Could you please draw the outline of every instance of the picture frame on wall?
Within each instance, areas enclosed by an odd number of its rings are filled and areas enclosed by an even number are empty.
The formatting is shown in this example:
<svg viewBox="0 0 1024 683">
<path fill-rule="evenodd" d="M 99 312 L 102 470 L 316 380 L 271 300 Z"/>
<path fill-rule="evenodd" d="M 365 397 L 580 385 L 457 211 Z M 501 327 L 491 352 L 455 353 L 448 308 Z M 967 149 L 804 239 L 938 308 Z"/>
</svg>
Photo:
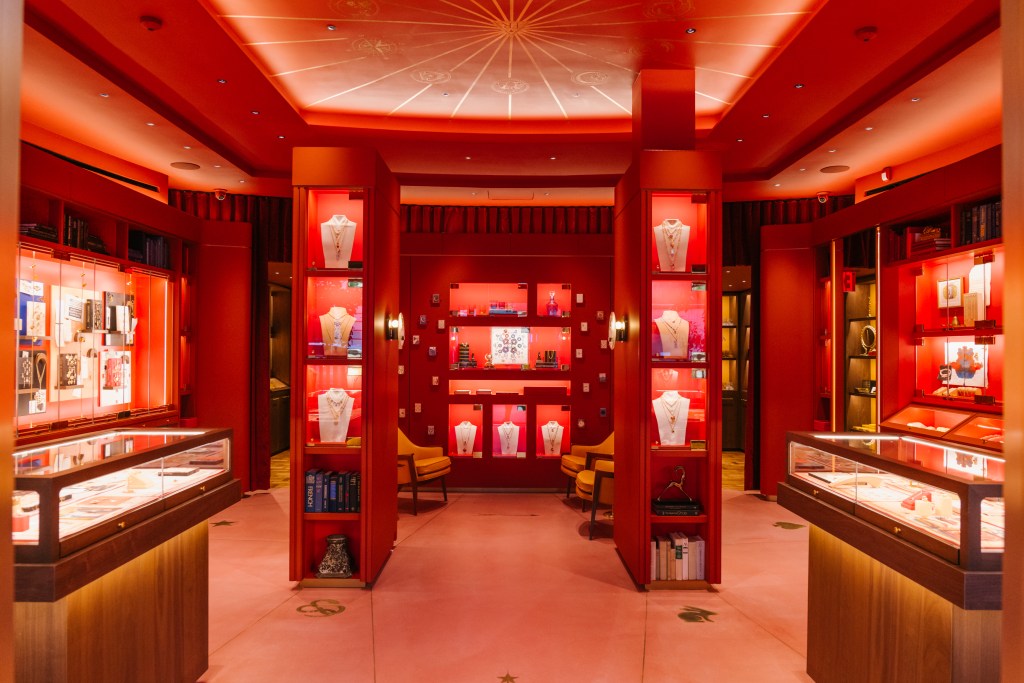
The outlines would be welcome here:
<svg viewBox="0 0 1024 683">
<path fill-rule="evenodd" d="M 963 277 L 959 277 L 950 279 L 937 281 L 938 306 L 940 309 L 961 307 L 963 304 Z"/>
</svg>

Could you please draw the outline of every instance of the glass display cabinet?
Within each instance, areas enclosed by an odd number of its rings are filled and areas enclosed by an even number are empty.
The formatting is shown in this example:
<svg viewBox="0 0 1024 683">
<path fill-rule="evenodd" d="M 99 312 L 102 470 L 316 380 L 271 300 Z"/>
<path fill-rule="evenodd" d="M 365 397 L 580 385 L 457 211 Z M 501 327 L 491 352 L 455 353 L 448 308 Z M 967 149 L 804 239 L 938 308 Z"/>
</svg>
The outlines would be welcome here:
<svg viewBox="0 0 1024 683">
<path fill-rule="evenodd" d="M 231 430 L 130 430 L 124 429 L 44 443 L 15 451 L 13 455 L 14 479 L 12 532 L 16 561 L 20 563 L 52 563 L 231 481 Z"/>
<path fill-rule="evenodd" d="M 1005 535 L 1005 514 L 1002 489 L 1005 461 L 992 453 L 911 436 L 887 435 L 790 433 L 789 438 L 787 484 L 831 506 L 853 516 L 965 570 L 995 570 L 1000 569 Z"/>
<path fill-rule="evenodd" d="M 18 289 L 16 377 L 17 430 L 20 438 L 138 416 L 153 416 L 178 410 L 173 336 L 174 294 L 170 274 L 141 266 L 134 268 L 100 256 L 59 254 L 45 245 L 22 243 L 18 255 Z"/>
</svg>

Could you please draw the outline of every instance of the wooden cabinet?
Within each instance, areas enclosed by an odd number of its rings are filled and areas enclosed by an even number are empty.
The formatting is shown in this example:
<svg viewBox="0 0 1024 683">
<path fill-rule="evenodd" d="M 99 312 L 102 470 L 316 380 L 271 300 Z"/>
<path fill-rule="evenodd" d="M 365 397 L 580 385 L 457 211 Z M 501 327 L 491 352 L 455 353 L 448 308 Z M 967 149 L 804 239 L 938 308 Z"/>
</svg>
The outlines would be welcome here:
<svg viewBox="0 0 1024 683">
<path fill-rule="evenodd" d="M 290 394 L 292 416 L 290 578 L 306 585 L 362 586 L 374 580 L 389 555 L 395 537 L 397 510 L 397 335 L 388 334 L 391 320 L 398 321 L 398 258 L 397 187 L 388 170 L 373 151 L 340 148 L 298 148 L 292 175 L 295 189 L 292 363 Z M 345 535 L 353 571 L 350 577 L 320 576 L 319 568 L 327 547 L 328 536 Z"/>
<path fill-rule="evenodd" d="M 616 377 L 631 379 L 617 383 L 615 445 L 615 540 L 635 580 L 652 588 L 699 588 L 721 581 L 721 481 L 723 337 L 719 241 L 720 229 L 720 172 L 712 154 L 673 152 L 641 152 L 617 189 L 615 315 L 625 324 L 614 349 Z M 677 532 L 704 544 L 704 563 L 686 582 L 660 574 L 652 561 L 651 542 Z M 680 497 L 678 489 L 667 490 L 668 483 L 682 481 L 686 494 L 702 504 L 698 515 L 656 515 L 653 500 Z"/>
</svg>

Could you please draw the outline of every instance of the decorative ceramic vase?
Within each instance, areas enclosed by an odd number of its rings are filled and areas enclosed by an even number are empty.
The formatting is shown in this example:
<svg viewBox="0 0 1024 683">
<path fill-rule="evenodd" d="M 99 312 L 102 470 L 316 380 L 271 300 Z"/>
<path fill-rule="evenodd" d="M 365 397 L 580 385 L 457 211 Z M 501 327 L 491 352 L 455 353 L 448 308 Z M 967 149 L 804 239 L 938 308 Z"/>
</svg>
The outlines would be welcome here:
<svg viewBox="0 0 1024 683">
<path fill-rule="evenodd" d="M 547 304 L 547 315 L 550 316 L 555 317 L 559 315 L 559 309 L 558 304 L 555 300 L 556 292 L 554 291 L 549 291 L 549 300 Z"/>
<path fill-rule="evenodd" d="M 317 578 L 349 578 L 353 574 L 351 558 L 348 549 L 348 537 L 343 534 L 333 534 L 326 537 L 327 548 L 319 567 Z"/>
</svg>

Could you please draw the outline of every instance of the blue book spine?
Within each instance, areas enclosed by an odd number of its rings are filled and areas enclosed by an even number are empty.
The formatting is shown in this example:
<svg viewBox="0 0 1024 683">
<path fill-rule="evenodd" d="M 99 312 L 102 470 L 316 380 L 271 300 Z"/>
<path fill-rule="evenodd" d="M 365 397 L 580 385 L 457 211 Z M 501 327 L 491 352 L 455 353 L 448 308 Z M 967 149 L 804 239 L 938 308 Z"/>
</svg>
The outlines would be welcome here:
<svg viewBox="0 0 1024 683">
<path fill-rule="evenodd" d="M 340 474 L 339 479 L 339 510 L 342 512 L 349 512 L 350 510 L 349 480 L 352 472 L 346 471 Z"/>
<path fill-rule="evenodd" d="M 329 476 L 328 490 L 327 507 L 327 512 L 337 512 L 339 509 L 339 489 L 338 491 L 339 474 L 335 472 L 331 472 Z"/>
<path fill-rule="evenodd" d="M 351 479 L 352 483 L 351 490 L 352 494 L 351 511 L 356 512 L 360 512 L 361 502 L 361 474 L 358 472 L 353 472 Z"/>
<path fill-rule="evenodd" d="M 324 472 L 321 470 L 317 470 L 315 474 L 313 512 L 322 512 L 324 508 Z"/>
</svg>

